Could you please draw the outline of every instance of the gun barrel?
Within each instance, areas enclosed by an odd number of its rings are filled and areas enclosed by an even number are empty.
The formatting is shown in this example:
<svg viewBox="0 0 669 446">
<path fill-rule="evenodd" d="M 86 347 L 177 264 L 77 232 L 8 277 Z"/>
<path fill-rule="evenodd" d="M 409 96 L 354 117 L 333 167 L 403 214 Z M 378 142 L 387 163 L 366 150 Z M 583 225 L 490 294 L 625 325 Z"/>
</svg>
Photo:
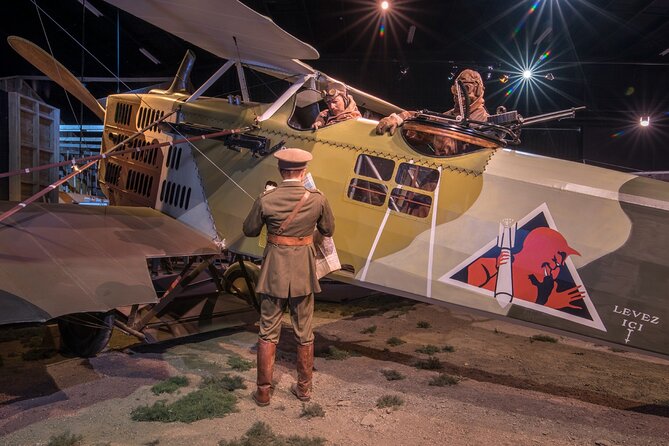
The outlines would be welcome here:
<svg viewBox="0 0 669 446">
<path fill-rule="evenodd" d="M 525 118 L 522 122 L 523 126 L 555 120 L 559 119 L 568 118 L 573 118 L 576 111 L 585 109 L 585 106 L 581 106 L 568 109 Z"/>
</svg>

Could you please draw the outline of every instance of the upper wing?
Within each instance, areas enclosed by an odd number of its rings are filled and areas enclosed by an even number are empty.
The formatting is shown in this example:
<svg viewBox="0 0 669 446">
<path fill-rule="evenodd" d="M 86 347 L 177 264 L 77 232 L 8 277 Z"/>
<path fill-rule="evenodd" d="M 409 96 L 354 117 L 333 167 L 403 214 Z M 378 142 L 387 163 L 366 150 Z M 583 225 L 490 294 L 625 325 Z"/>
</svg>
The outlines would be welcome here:
<svg viewBox="0 0 669 446">
<path fill-rule="evenodd" d="M 291 74 L 307 74 L 313 72 L 312 68 L 293 59 L 316 59 L 320 56 L 313 47 L 299 40 L 282 29 L 271 20 L 235 0 L 104 0 L 111 4 L 222 58 L 235 60 L 240 59 L 243 63 L 275 69 Z"/>
<path fill-rule="evenodd" d="M 317 59 L 319 55 L 317 50 L 283 30 L 270 19 L 258 13 L 236 0 L 104 0 L 115 6 L 222 58 L 235 60 L 239 59 L 242 63 L 267 74 L 290 81 L 292 76 L 316 73 L 314 69 L 299 59 Z M 365 92 L 349 87 L 350 92 L 355 99 L 357 104 L 382 115 L 388 115 L 403 109 Z"/>
<path fill-rule="evenodd" d="M 61 315 L 80 312 L 103 311 L 134 304 L 156 302 L 156 296 L 147 268 L 146 257 L 198 255 L 216 254 L 220 250 L 207 237 L 168 216 L 150 208 L 130 207 L 95 207 L 71 205 L 32 204 L 0 225 L 0 324 L 27 322 L 42 322 Z M 0 212 L 9 209 L 14 203 L 0 202 Z"/>
</svg>

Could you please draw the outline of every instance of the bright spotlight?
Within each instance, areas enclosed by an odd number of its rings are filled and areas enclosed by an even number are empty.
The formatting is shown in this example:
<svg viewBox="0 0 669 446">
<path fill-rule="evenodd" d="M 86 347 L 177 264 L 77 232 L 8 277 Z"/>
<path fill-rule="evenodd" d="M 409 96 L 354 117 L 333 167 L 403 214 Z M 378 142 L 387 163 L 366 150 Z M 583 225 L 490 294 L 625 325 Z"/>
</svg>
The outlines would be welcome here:
<svg viewBox="0 0 669 446">
<path fill-rule="evenodd" d="M 390 5 L 388 1 L 382 1 L 380 5 L 382 10 L 384 10 L 384 11 L 388 10 Z"/>
<path fill-rule="evenodd" d="M 524 70 L 522 74 L 523 78 L 527 80 L 531 78 L 533 73 L 529 70 Z"/>
<path fill-rule="evenodd" d="M 648 117 L 644 117 L 640 118 L 640 126 L 644 127 L 648 127 L 650 124 L 650 118 Z"/>
</svg>

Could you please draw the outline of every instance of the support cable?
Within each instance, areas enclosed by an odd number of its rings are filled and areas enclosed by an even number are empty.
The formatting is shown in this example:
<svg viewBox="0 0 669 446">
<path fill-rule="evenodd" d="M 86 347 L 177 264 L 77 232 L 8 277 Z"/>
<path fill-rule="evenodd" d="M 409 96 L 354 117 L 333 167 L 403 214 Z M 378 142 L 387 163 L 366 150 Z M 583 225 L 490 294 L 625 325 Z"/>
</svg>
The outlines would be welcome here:
<svg viewBox="0 0 669 446">
<path fill-rule="evenodd" d="M 192 141 L 199 140 L 209 139 L 221 136 L 247 131 L 252 127 L 241 128 L 216 132 L 206 135 L 202 135 L 175 141 L 166 142 L 149 145 L 142 147 L 127 149 L 123 151 L 109 152 L 103 154 L 84 158 L 93 159 L 83 166 L 79 167 L 75 165 L 73 172 L 53 183 L 27 199 L 17 204 L 16 206 L 0 215 L 0 222 L 1 222 L 23 209 L 28 205 L 56 188 L 70 179 L 94 165 L 98 160 L 123 153 L 135 151 L 147 150 L 153 148 L 187 142 L 192 144 Z M 137 132 L 136 134 L 114 147 L 118 148 L 142 132 Z M 151 126 L 156 124 L 152 122 Z"/>
<path fill-rule="evenodd" d="M 101 61 L 95 56 L 91 52 L 60 24 L 37 4 L 36 0 L 31 0 L 39 12 L 40 11 L 54 23 L 69 37 L 97 62 L 108 72 L 122 84 L 126 89 L 130 90 L 130 87 L 119 77 Z M 191 141 L 187 141 L 190 145 L 218 170 L 223 174 L 245 194 L 250 198 L 254 199 L 244 188 L 235 181 L 220 167 L 195 146 Z M 136 93 L 134 93 L 140 101 L 140 102 L 150 109 L 155 110 L 152 106 L 144 101 L 140 95 Z M 183 138 L 186 139 L 184 135 L 172 126 L 174 132 Z M 0 214 L 0 221 L 2 221 L 2 217 Z M 151 128 L 150 124 L 146 129 Z M 81 169 L 84 170 L 90 166 Z M 155 122 L 163 121 L 161 120 Z"/>
</svg>

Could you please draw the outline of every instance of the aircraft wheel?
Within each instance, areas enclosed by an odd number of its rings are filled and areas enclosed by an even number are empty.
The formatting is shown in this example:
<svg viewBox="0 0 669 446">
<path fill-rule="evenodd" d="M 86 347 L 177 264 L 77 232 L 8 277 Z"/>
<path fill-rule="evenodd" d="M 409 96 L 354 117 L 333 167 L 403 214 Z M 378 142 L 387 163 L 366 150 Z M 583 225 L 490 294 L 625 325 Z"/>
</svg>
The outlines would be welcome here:
<svg viewBox="0 0 669 446">
<path fill-rule="evenodd" d="M 255 308 L 260 313 L 260 305 L 256 294 L 249 292 L 246 280 L 240 267 L 239 263 L 234 263 L 227 268 L 223 274 L 225 290 L 227 293 L 232 294 L 244 300 Z M 249 276 L 251 286 L 255 288 L 260 275 L 260 268 L 255 264 L 249 261 L 244 261 L 245 268 Z"/>
<path fill-rule="evenodd" d="M 58 324 L 61 340 L 61 351 L 80 357 L 94 357 L 106 347 L 110 339 L 115 318 L 114 313 L 79 313 L 62 317 L 58 319 Z"/>
</svg>

